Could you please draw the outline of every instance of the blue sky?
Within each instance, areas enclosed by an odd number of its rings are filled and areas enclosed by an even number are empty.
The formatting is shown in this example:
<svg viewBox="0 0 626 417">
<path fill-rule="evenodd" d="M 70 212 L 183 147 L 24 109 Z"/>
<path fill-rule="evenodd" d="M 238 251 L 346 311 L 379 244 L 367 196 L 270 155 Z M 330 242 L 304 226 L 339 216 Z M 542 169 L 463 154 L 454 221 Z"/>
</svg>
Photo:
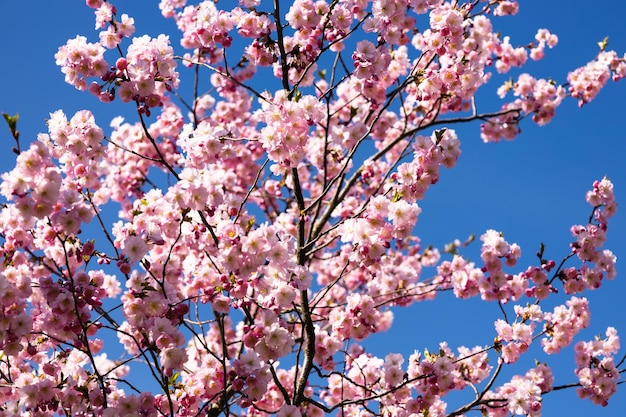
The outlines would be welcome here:
<svg viewBox="0 0 626 417">
<path fill-rule="evenodd" d="M 625 149 L 626 81 L 609 84 L 593 102 L 579 110 L 574 100 L 568 100 L 558 109 L 556 119 L 541 129 L 528 121 L 522 125 L 522 135 L 512 142 L 484 145 L 480 139 L 478 125 L 456 126 L 463 152 L 455 169 L 444 170 L 438 184 L 427 191 L 416 232 L 425 244 L 440 246 L 456 238 L 464 239 L 471 234 L 479 235 L 491 228 L 502 231 L 509 242 L 519 243 L 525 255 L 520 265 L 531 263 L 541 241 L 546 244 L 546 255 L 558 261 L 569 252 L 570 226 L 585 222 L 591 212 L 583 197 L 594 180 L 607 176 L 614 182 L 619 204 L 626 195 L 626 172 L 623 161 Z M 46 129 L 44 120 L 53 110 L 62 109 L 69 115 L 83 108 L 91 109 L 106 133 L 111 118 L 120 113 L 133 121 L 132 109 L 115 104 L 103 106 L 97 99 L 66 84 L 53 56 L 59 46 L 79 33 L 96 42 L 92 10 L 77 1 L 59 0 L 53 2 L 0 2 L 0 37 L 3 43 L 0 77 L 3 81 L 0 97 L 0 111 L 11 114 L 20 113 L 19 129 L 24 146 Z M 495 21 L 495 28 L 511 36 L 513 45 L 532 41 L 537 28 L 547 28 L 559 36 L 559 46 L 546 52 L 546 58 L 524 68 L 533 75 L 564 81 L 568 71 L 584 64 L 598 52 L 597 42 L 609 36 L 609 47 L 622 55 L 626 50 L 626 38 L 623 23 L 626 7 L 619 1 L 597 0 L 591 8 L 588 1 L 575 0 L 566 2 L 522 2 L 520 16 Z M 444 294 L 439 300 L 419 304 L 396 315 L 396 325 L 391 332 L 373 337 L 370 346 L 379 355 L 398 350 L 407 354 L 416 349 L 435 349 L 439 341 L 447 340 L 450 346 L 488 344 L 493 338 L 493 322 L 498 316 L 498 305 L 478 302 L 457 302 Z M 617 328 L 626 344 L 626 311 L 623 300 L 626 288 L 622 274 L 626 257 L 626 204 L 609 223 L 609 238 L 606 246 L 618 256 L 618 278 L 613 281 L 606 281 L 601 289 L 586 295 L 590 300 L 592 315 L 591 328 L 581 334 L 588 340 L 611 325 Z M 578 401 L 573 389 L 548 395 L 544 404 L 544 416 L 620 416 L 626 408 L 626 395 L 622 388 L 605 409 L 586 401 Z M 166 33 L 175 28 L 173 21 L 161 19 L 155 2 L 115 1 L 119 13 L 127 13 L 136 19 L 137 35 Z M 538 359 L 556 365 L 557 383 L 575 383 L 573 354 L 570 348 L 557 361 L 540 353 L 528 360 Z M 12 169 L 11 139 L 6 125 L 0 126 L 0 172 Z M 496 81 L 481 90 L 478 103 L 485 111 L 499 108 L 495 97 Z M 466 253 L 476 254 L 477 245 Z"/>
</svg>

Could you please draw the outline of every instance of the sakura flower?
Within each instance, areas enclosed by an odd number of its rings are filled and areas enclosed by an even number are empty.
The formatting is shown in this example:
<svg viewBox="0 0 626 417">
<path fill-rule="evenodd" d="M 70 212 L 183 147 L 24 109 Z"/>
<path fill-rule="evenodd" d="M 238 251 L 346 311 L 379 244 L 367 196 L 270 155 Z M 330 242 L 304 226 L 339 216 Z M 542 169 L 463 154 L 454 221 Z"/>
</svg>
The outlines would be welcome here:
<svg viewBox="0 0 626 417">
<path fill-rule="evenodd" d="M 181 370 L 184 363 L 187 359 L 187 355 L 183 349 L 176 347 L 169 347 L 164 349 L 160 353 L 161 365 L 162 365 L 166 374 L 170 375 L 177 370 Z"/>
<path fill-rule="evenodd" d="M 136 262 L 140 260 L 145 256 L 149 249 L 149 248 L 145 241 L 141 236 L 131 235 L 126 238 L 123 243 L 122 247 L 123 253 L 128 259 L 131 264 Z"/>
</svg>

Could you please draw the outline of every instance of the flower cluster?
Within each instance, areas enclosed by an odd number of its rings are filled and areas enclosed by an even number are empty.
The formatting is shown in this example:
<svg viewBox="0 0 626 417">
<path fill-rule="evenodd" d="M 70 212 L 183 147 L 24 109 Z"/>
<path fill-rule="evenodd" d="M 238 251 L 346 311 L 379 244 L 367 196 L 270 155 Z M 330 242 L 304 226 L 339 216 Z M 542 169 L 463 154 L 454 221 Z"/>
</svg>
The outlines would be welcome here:
<svg viewBox="0 0 626 417">
<path fill-rule="evenodd" d="M 276 173 L 281 172 L 288 168 L 294 168 L 302 161 L 305 156 L 304 148 L 311 128 L 322 119 L 324 113 L 320 102 L 314 96 L 305 96 L 296 101 L 289 100 L 285 91 L 279 91 L 271 101 L 261 101 L 263 116 L 266 126 L 261 129 L 259 140 L 271 160 L 276 163 L 275 167 Z"/>
<path fill-rule="evenodd" d="M 249 401 L 260 400 L 265 393 L 271 377 L 267 364 L 261 361 L 257 353 L 253 351 L 245 351 L 238 359 L 233 362 L 232 368 L 236 376 L 233 386 L 240 391 L 247 397 Z"/>
<path fill-rule="evenodd" d="M 539 29 L 535 37 L 537 44 L 532 46 L 530 53 L 531 59 L 536 60 L 541 60 L 544 56 L 544 51 L 546 46 L 552 48 L 556 46 L 558 42 L 558 37 L 554 34 L 550 33 L 547 29 Z"/>
<path fill-rule="evenodd" d="M 209 121 L 205 120 L 198 124 L 194 129 L 190 123 L 183 126 L 178 142 L 186 156 L 184 161 L 187 167 L 201 169 L 207 165 L 217 162 L 219 155 L 223 148 L 225 143 L 219 138 L 227 133 L 221 129 L 216 129 Z"/>
<path fill-rule="evenodd" d="M 497 0 L 497 6 L 494 10 L 494 15 L 499 16 L 514 15 L 518 13 L 519 7 L 519 3 L 515 0 Z"/>
<path fill-rule="evenodd" d="M 371 79 L 376 80 L 380 74 L 388 67 L 391 60 L 386 48 L 380 47 L 377 48 L 373 43 L 367 40 L 362 40 L 357 44 L 356 49 L 352 57 L 355 69 L 354 75 L 360 79 Z"/>
<path fill-rule="evenodd" d="M 267 15 L 256 13 L 252 11 L 248 12 L 243 10 L 240 8 L 235 8 L 232 12 L 232 17 L 235 23 L 239 35 L 245 38 L 253 38 L 257 39 L 270 34 L 274 30 L 275 26 L 274 24 Z"/>
<path fill-rule="evenodd" d="M 603 180 L 594 182 L 592 191 L 587 194 L 587 201 L 594 206 L 594 216 L 595 223 L 590 223 L 585 226 L 579 225 L 571 227 L 572 234 L 577 240 L 571 244 L 572 250 L 582 261 L 599 263 L 597 261 L 601 258 L 605 258 L 610 255 L 597 249 L 605 243 L 608 223 L 608 219 L 615 213 L 617 206 L 614 199 L 613 189 L 613 185 L 608 179 L 604 178 Z M 607 262 L 601 262 L 603 265 Z"/>
<path fill-rule="evenodd" d="M 515 83 L 507 82 L 498 90 L 500 97 L 504 97 L 508 90 L 512 90 L 515 96 L 520 97 L 511 104 L 526 114 L 532 114 L 532 118 L 534 122 L 541 126 L 547 124 L 554 116 L 556 108 L 560 105 L 562 100 L 566 95 L 566 90 L 561 86 L 556 86 L 553 82 L 543 79 L 538 80 L 528 74 L 521 74 Z"/>
<path fill-rule="evenodd" d="M 61 67 L 61 71 L 65 74 L 65 81 L 82 91 L 86 90 L 88 86 L 87 79 L 91 77 L 101 77 L 108 73 L 109 65 L 104 58 L 105 48 L 98 43 L 88 43 L 86 37 L 82 36 L 76 36 L 76 38 L 69 40 L 64 46 L 60 47 L 58 51 L 55 55 L 56 64 Z"/>
<path fill-rule="evenodd" d="M 458 9 L 447 3 L 443 3 L 431 11 L 429 17 L 431 27 L 424 32 L 424 37 L 427 41 L 426 45 L 429 50 L 433 51 L 438 55 L 444 55 L 455 52 L 458 47 L 462 44 L 465 31 L 464 27 L 465 23 L 463 15 L 463 10 Z"/>
<path fill-rule="evenodd" d="M 2 195 L 9 201 L 13 200 L 15 203 L 7 205 L 0 214 L 0 229 L 4 238 L 3 249 L 11 251 L 19 247 L 27 247 L 33 242 L 32 236 L 29 232 L 38 218 L 44 218 L 52 213 L 53 208 L 59 199 L 62 177 L 58 168 L 54 166 L 49 149 L 41 142 L 33 142 L 29 149 L 24 151 L 18 156 L 15 168 L 11 172 L 2 174 L 2 181 L 0 188 Z"/>
<path fill-rule="evenodd" d="M 619 371 L 614 361 L 613 357 L 618 351 L 620 347 L 619 337 L 615 328 L 609 327 L 606 331 L 606 339 L 602 340 L 598 339 L 586 342 L 578 342 L 575 346 L 576 357 L 575 358 L 577 367 L 575 371 L 582 387 L 577 389 L 578 395 L 582 398 L 588 398 L 596 404 L 606 406 L 610 397 L 616 392 L 619 379 Z"/>
<path fill-rule="evenodd" d="M 373 299 L 369 296 L 356 293 L 347 297 L 347 304 L 345 309 L 333 309 L 328 319 L 333 331 L 332 335 L 341 340 L 353 339 L 358 340 L 363 340 L 372 333 L 386 330 L 391 324 L 391 314 L 378 311 Z"/>
<path fill-rule="evenodd" d="M 620 59 L 614 51 L 601 51 L 594 60 L 568 74 L 567 79 L 569 83 L 571 96 L 578 99 L 578 103 L 580 107 L 588 103 L 594 99 L 602 87 L 604 87 L 608 80 L 612 78 L 616 81 L 622 78 L 626 77 L 626 56 Z"/>
<path fill-rule="evenodd" d="M 122 81 L 117 92 L 123 102 L 134 101 L 138 102 L 140 112 L 150 116 L 150 108 L 161 106 L 166 101 L 165 93 L 178 86 L 178 74 L 172 48 L 166 35 L 160 35 L 156 38 L 151 38 L 147 35 L 137 38 L 133 38 L 132 43 L 128 48 L 126 58 L 120 58 L 115 64 Z"/>
<path fill-rule="evenodd" d="M 423 198 L 425 192 L 429 186 L 438 182 L 441 164 L 450 169 L 454 166 L 460 154 L 460 143 L 454 130 L 446 129 L 447 130 L 436 131 L 430 136 L 417 136 L 413 144 L 414 154 L 413 161 L 400 164 L 397 170 L 392 176 L 399 184 L 396 192 L 404 199 L 410 202 Z"/>
<path fill-rule="evenodd" d="M 38 249 L 48 249 L 58 233 L 66 236 L 78 234 L 82 223 L 88 223 L 94 214 L 80 192 L 83 186 L 98 188 L 98 168 L 91 158 L 101 154 L 102 131 L 95 123 L 90 112 L 78 112 L 68 123 L 62 112 L 56 112 L 51 115 L 49 127 L 50 135 L 40 135 L 38 142 L 32 143 L 30 149 L 22 153 L 18 158 L 16 167 L 9 173 L 3 174 L 2 193 L 7 199 L 15 201 L 7 211 L 3 211 L 3 227 L 7 248 L 29 246 L 33 241 L 33 234 L 26 232 L 35 225 L 37 219 L 49 221 L 38 223 Z M 55 157 L 61 162 L 62 169 L 58 168 L 54 162 Z M 67 175 L 64 179 L 62 171 Z"/>
<path fill-rule="evenodd" d="M 129 353 L 135 354 L 143 349 L 152 349 L 158 353 L 164 373 L 170 377 L 175 370 L 180 370 L 187 359 L 187 352 L 181 348 L 185 340 L 183 335 L 177 328 L 183 317 L 189 310 L 188 306 L 182 302 L 180 294 L 176 292 L 176 288 L 167 281 L 157 282 L 144 274 L 143 276 L 134 271 L 126 284 L 127 290 L 122 296 L 123 307 L 127 321 L 120 326 L 123 331 L 119 333 L 119 339 Z"/>
<path fill-rule="evenodd" d="M 507 103 L 501 107 L 500 115 L 492 119 L 485 123 L 481 124 L 481 137 L 484 142 L 498 142 L 502 139 L 513 140 L 521 131 L 518 124 L 521 118 L 521 110 L 513 103 Z"/>
<path fill-rule="evenodd" d="M 362 217 L 346 219 L 341 226 L 341 242 L 351 242 L 354 248 L 355 259 L 368 263 L 378 260 L 390 245 L 393 239 L 401 239 L 409 235 L 417 222 L 421 210 L 417 204 L 408 202 L 404 200 L 390 201 L 386 196 L 377 196 L 371 201 Z"/>
<path fill-rule="evenodd" d="M 564 305 L 556 306 L 552 313 L 544 313 L 545 327 L 546 336 L 541 341 L 544 351 L 549 354 L 553 354 L 557 353 L 563 348 L 571 344 L 575 335 L 583 329 L 589 326 L 590 316 L 588 301 L 586 298 L 571 297 Z"/>
<path fill-rule="evenodd" d="M 75 185 L 79 189 L 84 188 L 96 191 L 101 187 L 100 178 L 103 173 L 103 169 L 97 161 L 103 157 L 105 148 L 103 143 L 104 135 L 103 130 L 96 124 L 94 116 L 90 111 L 84 110 L 77 112 L 69 121 L 63 112 L 60 110 L 50 114 L 48 123 L 49 135 L 53 145 L 51 154 L 56 157 L 62 165 L 64 173 Z"/>
<path fill-rule="evenodd" d="M 510 325 L 505 320 L 500 319 L 495 322 L 495 327 L 498 334 L 495 342 L 498 347 L 502 349 L 502 358 L 505 363 L 512 363 L 516 362 L 520 355 L 524 353 L 528 348 L 532 341 L 534 327 L 534 323 L 528 324 L 521 322 L 517 322 Z M 507 343 L 503 346 L 499 346 L 503 342 Z"/>
<path fill-rule="evenodd" d="M 110 199 L 122 204 L 121 217 L 126 218 L 136 198 L 141 198 L 144 194 L 142 187 L 146 180 L 146 175 L 153 166 L 164 171 L 164 166 L 160 161 L 160 155 L 173 166 L 180 157 L 174 141 L 164 134 L 171 134 L 174 129 L 164 120 L 163 115 L 150 127 L 149 132 L 145 131 L 140 123 L 125 123 L 123 117 L 115 117 L 110 124 L 113 129 L 104 157 L 100 160 L 103 173 L 103 186 L 94 196 L 94 202 L 98 205 L 106 203 Z M 155 133 L 157 126 L 163 133 L 161 141 L 152 143 L 149 138 L 150 132 Z M 164 107 L 165 114 L 169 114 L 171 103 Z M 179 118 L 174 118 L 174 123 L 178 123 Z"/>
<path fill-rule="evenodd" d="M 446 343 L 441 343 L 437 354 L 426 351 L 423 354 L 417 351 L 410 355 L 407 371 L 407 379 L 412 382 L 408 385 L 415 389 L 419 394 L 416 399 L 408 400 L 407 407 L 416 410 L 413 412 L 422 412 L 429 409 L 432 411 L 438 409 L 442 406 L 445 407 L 445 403 L 441 404 L 441 398 L 451 390 L 461 390 L 469 384 L 477 384 L 486 379 L 491 371 L 491 367 L 488 363 L 488 355 L 480 346 L 470 349 L 463 347 L 458 348 L 459 354 L 455 355 Z"/>
<path fill-rule="evenodd" d="M 108 2 L 103 1 L 91 2 L 87 5 L 95 9 L 96 23 L 96 29 L 104 29 L 99 34 L 101 44 L 108 49 L 114 49 L 120 44 L 123 38 L 130 38 L 133 34 L 135 30 L 134 19 L 123 13 L 119 20 L 115 19 L 117 11 L 114 5 Z"/>
<path fill-rule="evenodd" d="M 0 301 L 0 350 L 11 356 L 15 355 L 23 349 L 21 342 L 23 337 L 27 336 L 32 329 L 32 320 L 26 310 L 26 301 L 32 291 L 29 285 L 23 285 L 28 282 L 23 280 L 23 276 L 6 271 L 10 277 L 14 276 L 20 280 L 16 282 L 10 281 L 5 274 L 0 274 L 0 290 L 3 295 Z"/>
<path fill-rule="evenodd" d="M 517 261 L 521 256 L 521 248 L 516 243 L 510 244 L 504 239 L 503 234 L 491 229 L 485 232 L 480 238 L 483 243 L 481 250 L 481 258 L 484 263 L 482 269 L 485 274 L 480 290 L 482 298 L 486 300 L 498 300 L 504 302 L 511 300 L 518 300 L 524 295 L 527 283 L 520 274 L 510 274 L 504 271 L 504 265 L 511 267 L 516 265 Z"/>
<path fill-rule="evenodd" d="M 584 263 L 580 268 L 571 267 L 560 271 L 559 278 L 563 281 L 566 292 L 571 293 L 581 292 L 585 289 L 596 289 L 600 287 L 604 278 L 613 279 L 616 275 L 616 257 L 611 250 L 601 248 L 605 242 L 609 218 L 615 214 L 617 207 L 614 196 L 613 185 L 609 179 L 605 178 L 593 183 L 593 188 L 586 195 L 587 202 L 593 207 L 593 214 L 590 222 L 586 225 L 573 225 L 570 231 L 577 241 L 571 243 L 572 252 Z"/>
<path fill-rule="evenodd" d="M 229 13 L 224 11 L 218 11 L 213 1 L 204 1 L 196 6 L 187 6 L 180 13 L 175 16 L 177 24 L 183 35 L 181 44 L 184 48 L 191 49 L 199 48 L 208 52 L 215 49 L 220 44 L 225 47 L 229 47 L 232 41 L 232 37 L 227 34 L 234 27 L 235 23 Z"/>
<path fill-rule="evenodd" d="M 323 16 L 334 14 L 327 2 L 315 2 L 310 0 L 294 1 L 285 17 L 291 28 L 296 29 L 292 36 L 284 36 L 283 45 L 285 53 L 284 60 L 278 58 L 281 53 L 279 43 L 263 38 L 259 38 L 262 49 L 267 54 L 273 50 L 279 52 L 272 58 L 264 57 L 264 65 L 269 62 L 273 63 L 273 71 L 275 76 L 282 79 L 284 74 L 290 82 L 304 86 L 310 86 L 313 81 L 313 74 L 317 67 L 316 61 L 320 54 L 323 42 L 322 37 L 326 32 L 331 37 L 327 40 L 336 40 L 339 36 L 333 26 L 333 20 Z M 343 27 L 349 27 L 352 20 L 350 15 L 344 15 Z M 344 7 L 335 8 L 340 12 Z"/>
<path fill-rule="evenodd" d="M 442 282 L 449 283 L 453 290 L 455 297 L 462 299 L 466 299 L 477 295 L 489 287 L 483 284 L 485 280 L 484 272 L 473 263 L 456 254 L 451 261 L 443 261 L 437 267 L 437 273 Z M 484 298 L 488 297 L 485 294 Z"/>
<path fill-rule="evenodd" d="M 116 278 L 99 271 L 90 271 L 88 275 L 83 271 L 78 271 L 57 281 L 45 276 L 39 279 L 39 288 L 35 291 L 33 299 L 37 318 L 34 322 L 36 329 L 59 340 L 68 340 L 79 347 L 84 347 L 85 342 L 82 337 L 84 333 L 91 335 L 95 334 L 101 324 L 91 320 L 91 312 L 94 308 L 102 306 L 103 300 L 109 297 L 114 298 L 120 293 L 119 284 Z"/>
<path fill-rule="evenodd" d="M 513 47 L 510 43 L 510 39 L 508 36 L 503 39 L 501 43 L 497 45 L 494 51 L 498 58 L 495 65 L 498 72 L 501 73 L 505 73 L 509 71 L 511 67 L 520 67 L 524 65 L 528 58 L 528 53 L 524 47 Z"/>
<path fill-rule="evenodd" d="M 498 90 L 499 96 L 503 98 L 509 90 L 513 92 L 517 99 L 502 106 L 501 115 L 481 125 L 481 137 L 486 142 L 496 142 L 502 139 L 512 140 L 519 132 L 518 124 L 521 117 L 532 114 L 532 120 L 540 126 L 547 124 L 554 117 L 556 108 L 560 105 L 566 94 L 565 88 L 557 85 L 552 81 L 541 79 L 536 79 L 528 74 L 521 74 L 516 82 L 510 81 L 505 82 Z"/>
<path fill-rule="evenodd" d="M 552 388 L 553 377 L 550 368 L 545 365 L 538 364 L 537 367 L 531 369 L 524 375 L 516 375 L 507 383 L 498 388 L 495 392 L 488 392 L 486 397 L 491 405 L 482 409 L 483 413 L 491 417 L 503 417 L 510 414 L 532 417 L 537 417 L 541 416 L 542 403 L 542 394 L 549 392 Z"/>
<path fill-rule="evenodd" d="M 60 48 L 55 56 L 56 62 L 66 75 L 66 82 L 73 85 L 80 90 L 88 90 L 104 102 L 113 101 L 117 94 L 123 102 L 136 101 L 140 112 L 150 116 L 150 108 L 161 106 L 166 100 L 165 93 L 178 86 L 178 74 L 175 69 L 176 63 L 173 58 L 173 52 L 167 36 L 161 34 L 155 39 L 145 36 L 133 38 L 125 57 L 118 58 L 114 66 L 110 66 L 104 58 L 105 47 L 109 49 L 117 48 L 123 37 L 130 37 L 134 31 L 133 19 L 124 14 L 119 22 L 115 20 L 115 8 L 104 1 L 95 13 L 98 18 L 97 28 L 108 25 L 108 29 L 100 33 L 101 43 L 94 44 L 88 43 L 85 37 L 78 36 Z M 86 79 L 99 76 L 99 81 L 93 81 L 88 85 Z"/>
<path fill-rule="evenodd" d="M 402 45 L 407 44 L 410 40 L 409 35 L 415 26 L 416 20 L 414 17 L 407 14 L 407 8 L 403 7 L 399 4 L 390 0 L 375 0 L 372 5 L 372 15 L 364 23 L 364 30 L 367 32 L 374 32 L 378 34 L 380 40 L 388 44 L 397 45 Z"/>
</svg>

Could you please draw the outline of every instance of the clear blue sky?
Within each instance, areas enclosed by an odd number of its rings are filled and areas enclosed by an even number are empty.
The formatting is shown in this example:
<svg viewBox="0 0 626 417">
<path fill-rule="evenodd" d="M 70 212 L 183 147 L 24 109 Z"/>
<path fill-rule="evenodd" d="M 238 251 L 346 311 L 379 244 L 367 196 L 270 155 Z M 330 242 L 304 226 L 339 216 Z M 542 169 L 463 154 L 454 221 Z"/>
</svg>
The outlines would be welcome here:
<svg viewBox="0 0 626 417">
<path fill-rule="evenodd" d="M 482 144 L 477 124 L 457 129 L 463 152 L 456 168 L 443 172 L 440 182 L 426 193 L 417 230 L 424 244 L 442 245 L 456 238 L 463 239 L 472 233 L 479 235 L 490 228 L 503 231 L 508 241 L 520 243 L 525 255 L 521 265 L 531 263 L 540 241 L 546 243 L 546 255 L 558 260 L 569 253 L 570 225 L 585 222 L 591 210 L 583 198 L 593 181 L 606 175 L 614 182 L 618 201 L 626 201 L 626 170 L 624 162 L 626 105 L 626 79 L 620 83 L 610 83 L 593 102 L 580 110 L 572 99 L 558 108 L 556 119 L 541 129 L 529 122 L 522 125 L 522 134 L 514 143 Z M 78 34 L 85 35 L 93 42 L 97 40 L 92 12 L 78 0 L 0 2 L 0 36 L 2 48 L 0 111 L 12 114 L 20 113 L 19 128 L 24 145 L 34 139 L 37 133 L 46 131 L 44 119 L 53 111 L 61 108 L 69 115 L 83 108 L 91 109 L 106 133 L 111 118 L 119 113 L 133 121 L 132 108 L 101 104 L 91 95 L 79 92 L 65 83 L 53 57 L 58 47 Z M 520 16 L 496 22 L 496 28 L 512 37 L 512 44 L 523 44 L 532 40 L 537 28 L 546 27 L 559 36 L 559 46 L 546 52 L 546 59 L 525 68 L 532 74 L 564 81 L 567 71 L 583 65 L 598 52 L 597 42 L 608 36 L 610 48 L 622 55 L 626 50 L 624 23 L 626 7 L 622 1 L 597 0 L 593 2 L 574 0 L 570 1 L 522 2 Z M 396 325 L 391 332 L 374 337 L 370 346 L 379 355 L 398 350 L 407 354 L 416 349 L 435 349 L 439 341 L 447 340 L 451 346 L 487 344 L 493 339 L 493 322 L 498 316 L 498 305 L 475 302 L 455 302 L 447 296 L 432 302 L 422 303 L 396 315 Z M 590 329 L 582 334 L 588 340 L 610 325 L 617 327 L 626 346 L 625 270 L 626 248 L 626 204 L 622 204 L 610 225 L 607 246 L 618 256 L 618 278 L 613 281 L 606 281 L 600 290 L 586 294 L 591 302 L 592 320 Z M 544 416 L 622 416 L 626 407 L 626 388 L 620 386 L 620 390 L 605 409 L 577 399 L 573 389 L 548 395 L 544 404 Z M 120 13 L 127 13 L 136 19 L 137 34 L 173 33 L 174 23 L 161 18 L 154 2 L 121 0 L 114 3 Z M 556 365 L 557 384 L 575 382 L 573 354 L 569 348 L 558 361 L 539 353 L 532 357 Z M 3 121 L 0 130 L 0 172 L 13 168 L 12 140 Z M 482 89 L 478 104 L 485 110 L 496 110 L 495 82 Z"/>
</svg>

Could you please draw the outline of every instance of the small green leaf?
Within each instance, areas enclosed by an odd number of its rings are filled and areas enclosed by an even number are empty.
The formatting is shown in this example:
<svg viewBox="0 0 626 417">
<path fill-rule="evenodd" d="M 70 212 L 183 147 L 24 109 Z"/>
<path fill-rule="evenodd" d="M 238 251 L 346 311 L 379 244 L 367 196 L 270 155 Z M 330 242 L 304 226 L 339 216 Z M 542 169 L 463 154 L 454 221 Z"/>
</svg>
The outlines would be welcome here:
<svg viewBox="0 0 626 417">
<path fill-rule="evenodd" d="M 295 102 L 297 102 L 302 98 L 302 94 L 298 88 L 297 87 L 294 89 L 294 93 L 293 97 Z"/>
<path fill-rule="evenodd" d="M 180 376 L 180 372 L 177 372 L 171 376 L 170 379 L 170 384 L 173 385 L 174 385 L 176 381 Z"/>
<path fill-rule="evenodd" d="M 17 122 L 19 118 L 19 114 L 18 113 L 13 116 L 10 115 L 6 113 L 2 113 L 3 116 L 9 127 L 12 132 L 14 132 L 16 128 Z"/>
<path fill-rule="evenodd" d="M 17 129 L 17 122 L 19 118 L 19 114 L 17 113 L 13 116 L 2 112 L 2 114 L 9 127 L 11 134 L 15 140 L 17 146 L 12 148 L 13 152 L 18 155 L 20 154 L 19 133 Z"/>
<path fill-rule="evenodd" d="M 246 233 L 248 233 L 254 226 L 255 222 L 255 218 L 253 217 L 251 217 L 248 221 L 246 225 Z"/>
<path fill-rule="evenodd" d="M 452 243 L 449 243 L 444 246 L 444 253 L 447 253 L 452 255 L 456 255 L 457 253 L 457 248 L 456 244 Z"/>
</svg>

